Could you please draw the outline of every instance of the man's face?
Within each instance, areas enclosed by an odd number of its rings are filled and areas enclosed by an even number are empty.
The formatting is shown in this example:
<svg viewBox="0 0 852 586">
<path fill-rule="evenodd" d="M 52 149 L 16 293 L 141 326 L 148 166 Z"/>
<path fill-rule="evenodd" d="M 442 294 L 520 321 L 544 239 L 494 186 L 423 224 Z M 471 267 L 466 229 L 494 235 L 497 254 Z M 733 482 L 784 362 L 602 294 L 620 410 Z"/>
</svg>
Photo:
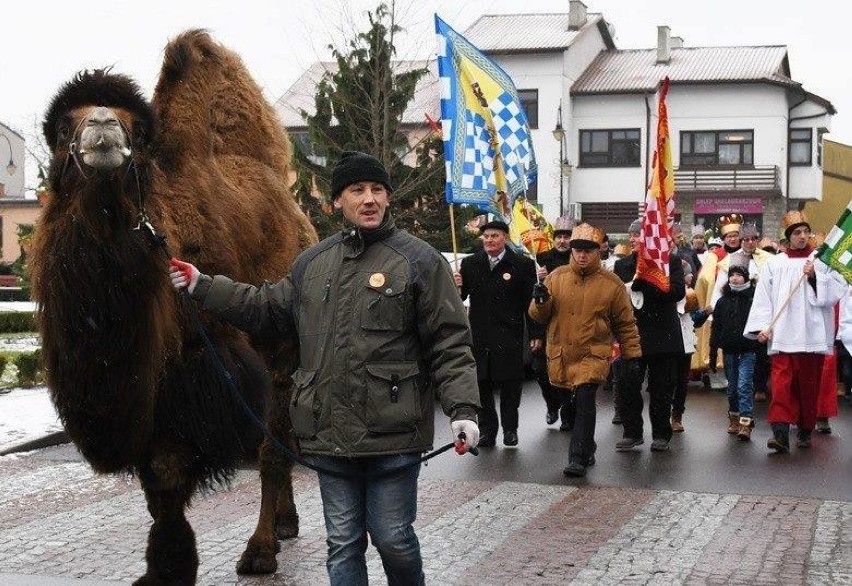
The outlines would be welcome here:
<svg viewBox="0 0 852 586">
<path fill-rule="evenodd" d="M 558 251 L 563 252 L 568 251 L 569 247 L 570 238 L 571 238 L 570 234 L 564 233 L 559 233 L 554 237 L 554 241 L 555 247 Z"/>
<path fill-rule="evenodd" d="M 371 181 L 360 181 L 347 186 L 334 202 L 334 207 L 343 211 L 344 217 L 358 228 L 364 230 L 375 229 L 381 224 L 385 211 L 389 204 L 389 195 L 386 188 L 383 184 Z"/>
<path fill-rule="evenodd" d="M 640 232 L 634 232 L 629 235 L 631 247 L 634 252 L 638 252 L 640 246 L 642 242 L 642 238 Z"/>
<path fill-rule="evenodd" d="M 749 255 L 753 254 L 757 247 L 759 240 L 759 236 L 748 236 L 742 238 L 742 249 L 744 253 Z"/>
<path fill-rule="evenodd" d="M 500 254 L 505 247 L 507 236 L 502 230 L 489 228 L 485 230 L 482 236 L 484 251 L 490 256 L 496 256 Z"/>
<path fill-rule="evenodd" d="M 811 233 L 810 227 L 803 225 L 794 229 L 791 233 L 789 239 L 789 247 L 794 250 L 800 250 L 805 248 L 808 243 Z"/>
<path fill-rule="evenodd" d="M 599 257 L 600 252 L 599 248 L 586 249 L 576 248 L 572 248 L 572 257 L 574 262 L 576 262 L 579 268 L 584 269 L 588 267 L 593 261 Z"/>
<path fill-rule="evenodd" d="M 704 238 L 701 236 L 697 236 L 692 238 L 692 248 L 697 252 L 703 252 L 706 246 Z"/>
<path fill-rule="evenodd" d="M 740 235 L 738 231 L 733 231 L 728 233 L 724 237 L 724 241 L 727 246 L 732 249 L 739 248 L 741 243 Z"/>
</svg>

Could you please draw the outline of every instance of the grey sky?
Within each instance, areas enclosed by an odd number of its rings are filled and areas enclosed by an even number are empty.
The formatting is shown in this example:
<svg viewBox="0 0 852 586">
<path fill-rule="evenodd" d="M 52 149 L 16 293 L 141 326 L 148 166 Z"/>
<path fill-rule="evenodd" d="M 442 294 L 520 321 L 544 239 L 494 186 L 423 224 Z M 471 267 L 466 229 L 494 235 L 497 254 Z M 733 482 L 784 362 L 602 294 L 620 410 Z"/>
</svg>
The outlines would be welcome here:
<svg viewBox="0 0 852 586">
<path fill-rule="evenodd" d="M 137 79 L 149 95 L 156 81 L 165 42 L 186 28 L 209 28 L 217 40 L 238 51 L 271 100 L 277 99 L 315 59 L 328 58 L 327 44 L 340 44 L 352 27 L 346 24 L 356 17 L 363 25 L 365 11 L 376 7 L 378 0 L 244 0 L 240 2 L 217 0 L 147 0 L 141 3 L 116 0 L 98 5 L 30 0 L 7 2 L 1 27 L 4 58 L 0 75 L 0 120 L 29 136 L 53 93 L 78 70 L 108 65 Z M 852 45 L 848 38 L 848 24 L 839 12 L 840 0 L 716 0 L 708 3 L 689 0 L 585 0 L 590 12 L 601 12 L 615 27 L 618 48 L 650 48 L 656 44 L 656 25 L 668 24 L 674 35 L 683 37 L 687 46 L 788 45 L 792 77 L 809 91 L 830 100 L 838 110 L 829 138 L 852 145 L 852 79 L 847 68 L 852 61 Z M 406 30 L 399 46 L 401 58 L 427 58 L 434 53 L 433 15 L 434 11 L 460 32 L 484 13 L 567 12 L 568 0 L 396 0 L 398 18 Z M 30 165 L 26 184 L 32 188 L 35 178 Z"/>
</svg>

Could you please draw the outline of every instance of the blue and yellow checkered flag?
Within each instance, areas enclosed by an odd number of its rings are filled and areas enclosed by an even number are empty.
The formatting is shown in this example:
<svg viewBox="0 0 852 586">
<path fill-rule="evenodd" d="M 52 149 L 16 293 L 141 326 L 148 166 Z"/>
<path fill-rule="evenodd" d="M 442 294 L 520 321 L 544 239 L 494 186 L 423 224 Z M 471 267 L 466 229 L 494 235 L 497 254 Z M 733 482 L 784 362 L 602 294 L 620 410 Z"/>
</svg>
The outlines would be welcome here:
<svg viewBox="0 0 852 586">
<path fill-rule="evenodd" d="M 438 47 L 437 53 L 441 88 L 441 118 L 446 166 L 446 199 L 448 203 L 468 203 L 511 222 L 513 201 L 536 179 L 537 170 L 528 122 L 516 89 L 510 77 L 495 63 L 436 15 L 435 19 Z"/>
<path fill-rule="evenodd" d="M 817 257 L 827 265 L 841 274 L 848 281 L 852 285 L 852 201 L 851 201 L 827 236 L 817 252 Z"/>
</svg>

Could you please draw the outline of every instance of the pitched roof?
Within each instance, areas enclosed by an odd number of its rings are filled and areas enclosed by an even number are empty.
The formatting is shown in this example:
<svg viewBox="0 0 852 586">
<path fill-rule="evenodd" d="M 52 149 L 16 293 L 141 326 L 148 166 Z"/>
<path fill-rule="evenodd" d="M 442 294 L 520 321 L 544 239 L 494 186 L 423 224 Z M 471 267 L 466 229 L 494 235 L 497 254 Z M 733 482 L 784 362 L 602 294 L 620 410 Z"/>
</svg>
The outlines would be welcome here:
<svg viewBox="0 0 852 586">
<path fill-rule="evenodd" d="M 315 98 L 318 84 L 326 72 L 336 72 L 338 68 L 336 60 L 326 62 L 316 62 L 300 76 L 298 80 L 276 101 L 274 105 L 284 126 L 288 128 L 298 128 L 307 126 L 300 113 L 301 108 L 311 115 L 315 114 Z M 395 71 L 399 73 L 426 66 L 428 72 L 421 77 L 416 86 L 414 94 L 402 116 L 402 124 L 424 125 L 426 112 L 435 120 L 440 119 L 440 97 L 439 80 L 436 61 L 394 61 Z"/>
<path fill-rule="evenodd" d="M 569 31 L 569 13 L 550 13 L 548 14 L 501 14 L 483 15 L 464 31 L 464 36 L 475 46 L 486 53 L 518 53 L 556 51 L 568 48 L 580 33 L 595 26 L 601 28 L 608 46 L 614 47 L 609 30 L 601 14 L 588 14 L 586 24 L 579 29 Z"/>
<path fill-rule="evenodd" d="M 570 89 L 573 94 L 625 93 L 655 91 L 661 79 L 668 75 L 673 84 L 684 83 L 761 82 L 793 87 L 801 86 L 791 79 L 786 46 L 740 46 L 736 47 L 688 47 L 671 49 L 671 60 L 667 63 L 657 63 L 657 49 L 641 50 L 611 50 L 601 52 Z"/>
</svg>

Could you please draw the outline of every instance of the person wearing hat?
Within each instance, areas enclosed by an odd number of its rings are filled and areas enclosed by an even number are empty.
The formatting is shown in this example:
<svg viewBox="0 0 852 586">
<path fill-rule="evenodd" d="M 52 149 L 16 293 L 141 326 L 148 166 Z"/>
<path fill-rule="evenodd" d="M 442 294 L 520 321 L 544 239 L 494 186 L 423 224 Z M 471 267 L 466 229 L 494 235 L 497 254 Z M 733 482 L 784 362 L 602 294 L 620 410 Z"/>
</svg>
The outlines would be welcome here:
<svg viewBox="0 0 852 586">
<path fill-rule="evenodd" d="M 754 426 L 754 372 L 756 361 L 756 355 L 759 345 L 755 340 L 746 338 L 743 333 L 754 295 L 754 288 L 750 278 L 748 266 L 741 264 L 730 264 L 724 274 L 727 282 L 722 289 L 722 294 L 714 306 L 711 339 L 711 346 L 722 350 L 724 354 L 725 375 L 727 379 L 728 417 L 727 434 L 738 435 L 741 440 L 749 440 Z M 720 272 L 719 280 L 723 278 Z"/>
<path fill-rule="evenodd" d="M 669 292 L 664 292 L 645 280 L 635 279 L 639 252 L 642 242 L 642 219 L 636 219 L 628 229 L 633 250 L 631 255 L 618 261 L 614 268 L 615 273 L 630 288 L 635 299 L 633 306 L 641 344 L 642 358 L 637 360 L 623 360 L 617 408 L 623 424 L 623 438 L 616 445 L 616 451 L 629 451 L 644 443 L 642 384 L 647 370 L 648 376 L 649 411 L 652 431 L 651 451 L 658 452 L 668 450 L 672 435 L 671 418 L 672 403 L 677 383 L 677 364 L 684 351 L 684 346 L 676 303 L 685 296 L 684 272 L 680 256 L 671 253 L 669 261 Z"/>
<path fill-rule="evenodd" d="M 758 247 L 760 240 L 760 233 L 756 224 L 751 222 L 742 224 L 740 232 L 741 245 L 740 249 L 728 255 L 717 263 L 718 272 L 710 305 L 715 307 L 722 294 L 723 287 L 728 284 L 728 267 L 732 265 L 738 265 L 747 267 L 752 284 L 756 283 L 761 270 L 772 254 Z M 756 401 L 765 401 L 768 388 L 769 362 L 765 344 L 756 348 L 756 363 L 754 369 L 754 395 Z"/>
<path fill-rule="evenodd" d="M 495 446 L 498 429 L 502 425 L 504 445 L 509 447 L 518 445 L 519 406 L 524 375 L 524 330 L 528 307 L 536 279 L 535 263 L 507 247 L 509 228 L 505 221 L 493 220 L 481 226 L 483 249 L 463 259 L 459 271 L 453 276 L 463 299 L 470 299 L 469 319 L 473 340 L 473 351 L 476 362 L 479 396 L 482 407 L 480 414 L 481 436 L 479 445 L 483 447 Z M 498 420 L 493 391 L 500 388 L 500 416 Z"/>
<path fill-rule="evenodd" d="M 814 257 L 814 250 L 809 244 L 811 228 L 803 212 L 793 210 L 781 217 L 785 236 L 789 242 L 787 250 L 772 257 L 765 264 L 758 280 L 752 306 L 744 331 L 745 335 L 767 344 L 771 367 L 770 375 L 772 392 L 768 413 L 773 436 L 767 443 L 768 448 L 780 454 L 790 450 L 790 424 L 798 425 L 797 447 L 808 448 L 811 444 L 811 435 L 816 423 L 818 394 L 825 355 L 832 353 L 835 335 L 833 308 L 848 290 L 844 278 Z"/>
<path fill-rule="evenodd" d="M 574 228 L 570 242 L 571 258 L 569 265 L 560 267 L 548 275 L 543 284 L 537 284 L 533 302 L 529 306 L 530 317 L 547 326 L 548 370 L 551 382 L 558 387 L 573 390 L 576 403 L 576 417 L 570 444 L 568 463 L 562 472 L 567 476 L 584 477 L 587 468 L 595 463 L 596 446 L 594 439 L 596 416 L 595 394 L 597 387 L 606 381 L 610 365 L 612 337 L 620 342 L 622 358 L 628 361 L 640 359 L 642 352 L 632 308 L 626 289 L 617 276 L 601 267 L 600 248 L 603 234 L 601 230 L 583 222 Z"/>
<path fill-rule="evenodd" d="M 169 274 L 176 289 L 186 287 L 203 308 L 253 336 L 291 339 L 299 343 L 299 367 L 293 375 L 294 390 L 288 409 L 301 454 L 320 470 L 318 475 L 327 535 L 327 568 L 331 585 L 367 584 L 365 553 L 369 536 L 378 551 L 390 584 L 423 584 L 424 578 L 420 545 L 413 527 L 417 509 L 417 488 L 420 455 L 433 447 L 435 396 L 449 420 L 460 454 L 478 442 L 476 376 L 468 321 L 447 261 L 432 246 L 396 227 L 389 208 L 392 183 L 382 162 L 365 153 L 343 152 L 332 171 L 331 198 L 346 220 L 346 229 L 305 250 L 296 258 L 289 274 L 276 284 L 240 284 L 226 277 L 201 275 L 197 268 L 174 258 Z M 401 471 L 384 477 L 364 476 L 402 467 Z"/>
<path fill-rule="evenodd" d="M 549 380 L 547 369 L 546 346 L 546 331 L 538 324 L 534 322 L 530 325 L 530 336 L 537 381 L 542 391 L 546 406 L 546 423 L 550 425 L 561 419 L 560 431 L 569 431 L 573 428 L 575 412 L 573 394 L 564 389 L 555 388 Z M 558 267 L 568 264 L 571 256 L 570 243 L 572 231 L 575 224 L 574 219 L 564 214 L 555 220 L 553 234 L 555 239 L 553 248 L 538 255 L 536 261 L 538 265 L 537 276 L 539 281 L 543 280 Z"/>
</svg>

